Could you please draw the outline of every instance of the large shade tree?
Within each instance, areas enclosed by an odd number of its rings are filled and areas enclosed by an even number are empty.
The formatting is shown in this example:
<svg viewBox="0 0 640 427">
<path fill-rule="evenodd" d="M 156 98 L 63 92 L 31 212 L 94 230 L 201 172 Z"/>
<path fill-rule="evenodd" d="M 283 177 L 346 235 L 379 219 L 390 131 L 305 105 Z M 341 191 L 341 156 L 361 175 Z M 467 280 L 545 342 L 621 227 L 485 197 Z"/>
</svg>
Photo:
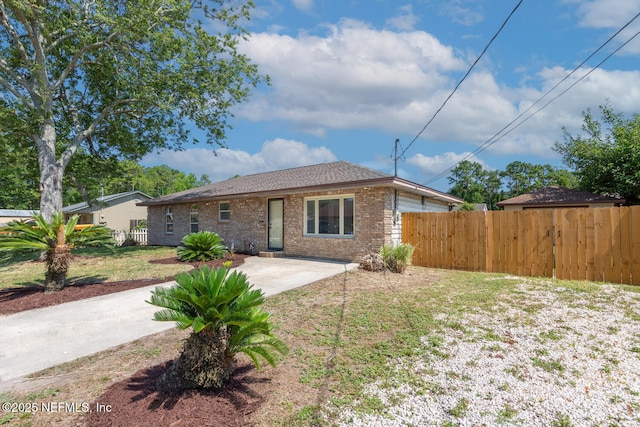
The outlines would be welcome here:
<svg viewBox="0 0 640 427">
<path fill-rule="evenodd" d="M 640 204 L 640 114 L 636 114 L 629 118 L 615 112 L 608 106 L 600 106 L 601 120 L 597 120 L 589 110 L 583 113 L 584 122 L 582 128 L 584 134 L 573 136 L 564 128 L 564 141 L 556 143 L 554 149 L 561 154 L 565 164 L 574 169 L 581 189 L 599 194 L 619 195 L 626 199 L 629 204 Z"/>
<path fill-rule="evenodd" d="M 0 128 L 12 130 L 12 144 L 31 144 L 37 153 L 41 212 L 48 219 L 62 208 L 62 186 L 65 170 L 78 150 L 103 158 L 112 157 L 136 159 L 155 149 L 179 149 L 194 138 L 190 131 L 194 125 L 203 130 L 202 134 L 208 143 L 223 143 L 230 107 L 246 98 L 251 88 L 264 80 L 247 57 L 238 52 L 239 38 L 247 35 L 241 25 L 249 16 L 252 1 L 196 0 L 0 0 Z"/>
</svg>

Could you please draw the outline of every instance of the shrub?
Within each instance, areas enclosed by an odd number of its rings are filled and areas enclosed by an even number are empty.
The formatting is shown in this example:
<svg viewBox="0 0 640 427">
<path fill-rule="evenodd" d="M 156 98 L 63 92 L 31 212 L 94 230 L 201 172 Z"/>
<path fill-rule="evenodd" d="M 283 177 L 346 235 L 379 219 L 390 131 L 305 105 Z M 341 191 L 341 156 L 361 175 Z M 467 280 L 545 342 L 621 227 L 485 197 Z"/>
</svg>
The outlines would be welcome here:
<svg viewBox="0 0 640 427">
<path fill-rule="evenodd" d="M 192 332 L 185 342 L 180 356 L 161 377 L 157 385 L 160 392 L 190 388 L 220 388 L 236 368 L 235 355 L 240 352 L 247 354 L 259 369 L 261 359 L 275 367 L 279 354 L 284 355 L 288 352 L 287 346 L 272 334 L 272 325 L 267 314 L 260 307 L 264 300 L 263 291 L 252 289 L 245 274 L 237 271 L 230 274 L 228 268 L 212 269 L 206 267 L 187 273 L 178 274 L 175 279 L 177 285 L 171 288 L 158 287 L 152 293 L 150 304 L 164 308 L 154 314 L 154 319 L 160 321 L 175 321 L 179 329 L 192 328 Z"/>
<path fill-rule="evenodd" d="M 383 259 L 380 253 L 371 253 L 363 256 L 363 257 L 360 263 L 360 267 L 364 270 L 371 271 L 381 271 L 385 269 L 385 264 Z"/>
<path fill-rule="evenodd" d="M 469 202 L 465 202 L 459 206 L 459 211 L 476 211 L 476 204 Z"/>
<path fill-rule="evenodd" d="M 177 254 L 179 259 L 184 262 L 205 261 L 220 259 L 227 253 L 227 247 L 223 245 L 223 239 L 217 233 L 205 231 L 192 233 L 185 236 L 182 240 L 182 245 L 177 248 Z"/>
<path fill-rule="evenodd" d="M 410 265 L 412 256 L 415 248 L 409 244 L 401 244 L 396 246 L 388 245 L 384 245 L 380 250 L 380 254 L 383 260 L 385 267 L 391 271 L 397 273 L 403 273 L 405 270 L 407 265 Z"/>
<path fill-rule="evenodd" d="M 121 246 L 123 247 L 138 246 L 139 244 L 139 242 L 138 241 L 131 237 L 127 237 L 122 243 Z"/>
</svg>

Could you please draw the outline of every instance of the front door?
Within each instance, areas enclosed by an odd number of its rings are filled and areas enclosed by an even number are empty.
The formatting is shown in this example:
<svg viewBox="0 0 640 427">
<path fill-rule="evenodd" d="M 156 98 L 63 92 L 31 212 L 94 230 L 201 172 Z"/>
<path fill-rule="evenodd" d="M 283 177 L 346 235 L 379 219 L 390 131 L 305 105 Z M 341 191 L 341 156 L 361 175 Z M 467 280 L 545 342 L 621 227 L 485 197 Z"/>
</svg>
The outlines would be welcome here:
<svg viewBox="0 0 640 427">
<path fill-rule="evenodd" d="M 283 250 L 283 231 L 284 199 L 270 199 L 268 203 L 268 250 Z"/>
</svg>

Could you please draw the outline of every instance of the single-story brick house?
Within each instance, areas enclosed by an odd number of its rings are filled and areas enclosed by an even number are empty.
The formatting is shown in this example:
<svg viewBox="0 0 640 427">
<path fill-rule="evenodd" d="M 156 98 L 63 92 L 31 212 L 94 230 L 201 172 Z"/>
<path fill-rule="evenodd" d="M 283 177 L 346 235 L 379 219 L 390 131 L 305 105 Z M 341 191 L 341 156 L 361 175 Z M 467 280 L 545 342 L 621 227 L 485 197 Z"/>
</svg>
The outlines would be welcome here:
<svg viewBox="0 0 640 427">
<path fill-rule="evenodd" d="M 123 231 L 127 232 L 134 229 L 140 224 L 146 223 L 146 208 L 137 205 L 138 203 L 152 199 L 152 197 L 140 191 L 132 191 L 121 193 L 113 194 L 100 197 L 90 203 L 82 202 L 64 207 L 63 210 L 64 215 L 68 218 L 76 214 L 80 216 L 78 224 L 101 224 L 113 230 Z"/>
<path fill-rule="evenodd" d="M 578 190 L 555 186 L 542 188 L 529 193 L 514 197 L 497 203 L 497 206 L 507 210 L 543 209 L 560 208 L 571 208 L 580 207 L 587 208 L 610 207 L 620 206 L 625 203 L 624 199 L 602 195 L 592 193 Z"/>
<path fill-rule="evenodd" d="M 225 244 L 239 252 L 275 251 L 292 256 L 315 257 L 356 261 L 365 253 L 378 250 L 384 243 L 399 243 L 401 232 L 401 212 L 420 211 L 449 211 L 464 200 L 412 182 L 347 162 L 342 161 L 301 167 L 239 177 L 138 203 L 148 208 L 148 244 L 176 246 L 190 232 L 206 230 L 218 233 L 224 240 Z"/>
</svg>

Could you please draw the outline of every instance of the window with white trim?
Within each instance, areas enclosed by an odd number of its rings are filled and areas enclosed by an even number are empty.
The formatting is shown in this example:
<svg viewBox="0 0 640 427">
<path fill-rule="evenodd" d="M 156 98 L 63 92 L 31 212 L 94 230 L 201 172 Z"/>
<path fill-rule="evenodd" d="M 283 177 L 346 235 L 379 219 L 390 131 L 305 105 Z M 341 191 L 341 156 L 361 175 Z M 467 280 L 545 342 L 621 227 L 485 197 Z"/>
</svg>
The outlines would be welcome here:
<svg viewBox="0 0 640 427">
<path fill-rule="evenodd" d="M 230 202 L 220 202 L 219 205 L 219 220 L 222 221 L 230 221 L 231 215 L 231 213 Z"/>
<path fill-rule="evenodd" d="M 190 211 L 190 232 L 192 233 L 196 233 L 199 231 L 198 228 L 198 206 L 196 205 L 192 205 Z"/>
<path fill-rule="evenodd" d="M 316 236 L 353 236 L 354 232 L 354 195 L 342 195 L 338 196 L 308 197 L 304 199 L 304 234 Z"/>
<path fill-rule="evenodd" d="M 173 232 L 174 219 L 172 206 L 167 206 L 165 210 L 165 232 L 168 234 L 172 234 Z"/>
</svg>

